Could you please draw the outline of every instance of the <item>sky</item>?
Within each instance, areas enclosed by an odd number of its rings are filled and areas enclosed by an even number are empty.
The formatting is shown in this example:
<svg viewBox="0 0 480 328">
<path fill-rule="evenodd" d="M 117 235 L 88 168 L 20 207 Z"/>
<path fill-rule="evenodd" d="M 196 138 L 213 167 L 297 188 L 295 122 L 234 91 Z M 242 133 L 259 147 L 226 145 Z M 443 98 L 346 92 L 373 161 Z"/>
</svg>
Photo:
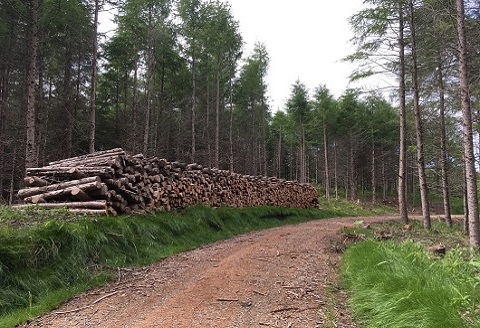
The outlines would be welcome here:
<svg viewBox="0 0 480 328">
<path fill-rule="evenodd" d="M 349 41 L 352 37 L 353 33 L 348 23 L 348 18 L 363 8 L 362 0 L 339 0 L 335 1 L 301 0 L 290 1 L 280 0 L 224 0 L 230 4 L 233 16 L 239 23 L 241 33 L 245 43 L 244 55 L 251 55 L 256 41 L 265 44 L 270 60 L 267 79 L 269 102 L 273 111 L 284 110 L 286 101 L 291 94 L 292 85 L 298 80 L 306 86 L 312 95 L 316 87 L 322 84 L 326 86 L 337 99 L 349 86 L 348 77 L 354 69 L 354 64 L 340 61 L 341 59 L 354 52 L 355 48 Z M 359 83 L 349 87 L 359 87 Z"/>
</svg>

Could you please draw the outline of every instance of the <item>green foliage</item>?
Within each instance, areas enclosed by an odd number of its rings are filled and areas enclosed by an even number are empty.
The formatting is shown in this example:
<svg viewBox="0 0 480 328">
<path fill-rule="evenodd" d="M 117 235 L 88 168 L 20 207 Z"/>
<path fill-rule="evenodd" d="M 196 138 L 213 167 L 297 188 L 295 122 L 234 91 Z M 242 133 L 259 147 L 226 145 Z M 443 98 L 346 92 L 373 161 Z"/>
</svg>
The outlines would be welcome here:
<svg viewBox="0 0 480 328">
<path fill-rule="evenodd" d="M 422 245 L 409 241 L 401 243 L 392 241 L 380 242 L 371 240 L 350 246 L 344 255 L 342 271 L 343 282 L 351 294 L 351 306 L 355 314 L 365 327 L 438 327 L 480 327 L 480 320 L 474 317 L 477 313 L 480 300 L 479 269 L 478 265 L 480 258 L 476 255 L 460 249 L 450 250 L 444 258 L 436 259 L 427 254 Z"/>
<path fill-rule="evenodd" d="M 114 268 L 145 265 L 180 251 L 192 249 L 200 245 L 254 230 L 334 216 L 337 214 L 332 211 L 286 209 L 265 207 L 248 209 L 209 208 L 199 207 L 189 208 L 180 213 L 160 213 L 153 215 L 91 218 L 69 216 L 63 211 L 37 211 L 33 210 L 18 212 L 6 207 L 0 207 L 0 327 L 9 327 L 54 308 L 67 299 L 86 289 L 104 282 L 113 276 Z"/>
</svg>

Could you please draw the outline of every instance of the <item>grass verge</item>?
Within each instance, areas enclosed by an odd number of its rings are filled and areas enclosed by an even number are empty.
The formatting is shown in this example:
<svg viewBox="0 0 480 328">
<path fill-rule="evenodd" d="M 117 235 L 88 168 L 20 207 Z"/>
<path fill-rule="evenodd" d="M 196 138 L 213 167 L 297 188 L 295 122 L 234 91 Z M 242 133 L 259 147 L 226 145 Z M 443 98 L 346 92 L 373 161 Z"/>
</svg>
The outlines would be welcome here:
<svg viewBox="0 0 480 328">
<path fill-rule="evenodd" d="M 349 292 L 351 309 L 362 327 L 386 327 L 399 328 L 418 327 L 433 328 L 480 327 L 479 307 L 480 303 L 480 256 L 463 245 L 463 241 L 455 230 L 446 229 L 443 223 L 436 223 L 430 232 L 425 231 L 416 223 L 406 231 L 398 225 L 385 225 L 362 231 L 358 229 L 369 240 L 356 243 L 348 247 L 343 257 L 342 274 L 342 283 Z M 444 257 L 437 257 L 427 251 L 425 247 L 440 241 L 450 244 Z M 380 236 L 388 236 L 397 240 L 374 240 Z"/>
<path fill-rule="evenodd" d="M 264 207 L 247 209 L 236 209 L 195 207 L 176 213 L 160 213 L 153 215 L 110 217 L 73 217 L 64 211 L 45 211 L 15 212 L 8 208 L 0 208 L 0 327 L 13 327 L 59 306 L 62 302 L 87 289 L 100 285 L 113 278 L 115 268 L 145 265 L 178 252 L 189 250 L 204 244 L 228 238 L 235 235 L 255 230 L 337 216 L 342 213 L 330 210 L 305 210 Z"/>
</svg>

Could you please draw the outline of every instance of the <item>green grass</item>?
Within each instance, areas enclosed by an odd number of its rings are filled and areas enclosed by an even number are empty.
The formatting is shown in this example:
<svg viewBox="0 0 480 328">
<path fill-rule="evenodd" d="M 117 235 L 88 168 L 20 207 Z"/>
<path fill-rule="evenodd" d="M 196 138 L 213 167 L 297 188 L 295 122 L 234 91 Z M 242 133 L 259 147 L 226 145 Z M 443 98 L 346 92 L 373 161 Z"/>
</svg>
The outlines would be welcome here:
<svg viewBox="0 0 480 328">
<path fill-rule="evenodd" d="M 416 327 L 433 328 L 480 327 L 479 309 L 480 301 L 479 256 L 461 248 L 450 250 L 444 258 L 436 259 L 425 252 L 423 245 L 409 241 L 379 241 L 369 240 L 352 245 L 348 248 L 343 257 L 342 282 L 350 293 L 351 309 L 363 327 L 382 327 L 401 328 Z"/>
<path fill-rule="evenodd" d="M 339 216 L 335 211 L 312 209 L 308 210 L 286 209 L 265 207 L 246 209 L 209 208 L 199 207 L 187 209 L 179 213 L 160 213 L 152 215 L 109 217 L 92 217 L 72 216 L 64 211 L 41 211 L 31 210 L 18 212 L 6 207 L 0 207 L 0 327 L 11 327 L 53 309 L 69 298 L 92 287 L 100 285 L 113 278 L 115 268 L 122 267 L 142 266 L 179 252 L 189 250 L 204 244 L 228 238 L 235 235 L 255 230 L 318 219 Z"/>
<path fill-rule="evenodd" d="M 389 206 L 385 206 L 381 204 L 376 204 L 374 205 L 369 201 L 359 203 L 347 201 L 341 198 L 337 200 L 333 198 L 328 202 L 321 202 L 320 209 L 332 211 L 336 213 L 341 216 L 349 217 L 356 216 L 364 216 L 381 215 L 390 214 L 396 212 L 396 208 Z"/>
</svg>

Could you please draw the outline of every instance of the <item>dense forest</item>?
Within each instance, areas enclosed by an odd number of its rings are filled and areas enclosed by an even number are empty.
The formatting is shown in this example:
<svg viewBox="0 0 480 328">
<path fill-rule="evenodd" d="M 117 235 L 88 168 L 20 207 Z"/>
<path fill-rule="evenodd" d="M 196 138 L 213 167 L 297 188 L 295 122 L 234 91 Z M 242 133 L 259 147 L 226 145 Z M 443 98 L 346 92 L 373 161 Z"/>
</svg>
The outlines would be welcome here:
<svg viewBox="0 0 480 328">
<path fill-rule="evenodd" d="M 300 80 L 293 82 L 284 109 L 273 113 L 269 105 L 266 80 L 270 60 L 267 47 L 259 41 L 249 55 L 245 53 L 240 27 L 228 4 L 217 0 L 7 0 L 0 2 L 0 185 L 2 202 L 14 202 L 16 192 L 22 184 L 25 168 L 43 165 L 50 161 L 119 146 L 130 152 L 216 167 L 250 175 L 266 175 L 313 183 L 320 187 L 325 198 L 340 197 L 355 200 L 362 194 L 371 197 L 372 202 L 398 199 L 402 214 L 407 220 L 408 203 L 420 193 L 423 213 L 428 220 L 428 192 L 444 194 L 446 215 L 449 195 L 477 188 L 467 181 L 472 172 L 474 136 L 480 131 L 480 28 L 480 2 L 456 0 L 365 0 L 365 8 L 350 19 L 357 52 L 345 59 L 359 64 L 352 81 L 378 74 L 393 74 L 399 82 L 389 99 L 384 99 L 385 91 L 347 90 L 336 99 L 324 84 L 310 91 Z M 106 10 L 114 14 L 115 30 L 107 35 L 98 32 L 99 19 Z M 314 34 L 326 31 L 305 31 Z"/>
</svg>

